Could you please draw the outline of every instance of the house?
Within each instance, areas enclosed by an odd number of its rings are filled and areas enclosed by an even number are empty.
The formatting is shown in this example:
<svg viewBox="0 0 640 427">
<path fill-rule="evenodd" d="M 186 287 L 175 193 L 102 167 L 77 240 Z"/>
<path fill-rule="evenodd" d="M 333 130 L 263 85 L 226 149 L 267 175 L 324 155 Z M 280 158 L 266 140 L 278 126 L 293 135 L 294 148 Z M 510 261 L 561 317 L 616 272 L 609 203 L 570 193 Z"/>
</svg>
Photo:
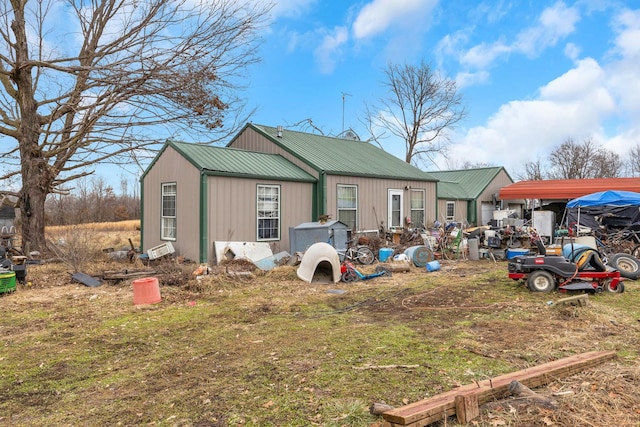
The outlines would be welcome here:
<svg viewBox="0 0 640 427">
<path fill-rule="evenodd" d="M 502 204 L 497 200 L 500 189 L 513 183 L 512 178 L 503 167 L 486 167 L 471 169 L 429 172 L 430 175 L 438 179 L 437 190 L 439 221 L 444 222 L 452 221 L 475 225 L 486 225 L 493 217 L 493 212 L 497 209 L 513 210 L 521 214 L 521 201 L 514 200 L 509 204 Z"/>
<path fill-rule="evenodd" d="M 168 141 L 141 177 L 142 192 L 142 245 L 145 250 L 168 241 L 180 255 L 201 262 L 211 262 L 214 256 L 213 243 L 217 241 L 269 242 L 274 252 L 289 251 L 289 228 L 327 216 L 343 223 L 353 230 L 377 230 L 382 222 L 386 228 L 401 228 L 409 224 L 426 224 L 436 219 L 436 179 L 431 176 L 367 142 L 337 138 L 258 125 L 249 123 L 224 148 Z"/>
<path fill-rule="evenodd" d="M 16 211 L 15 207 L 7 205 L 0 204 L 0 228 L 3 230 L 8 230 L 14 226 L 14 222 L 16 218 Z"/>
</svg>

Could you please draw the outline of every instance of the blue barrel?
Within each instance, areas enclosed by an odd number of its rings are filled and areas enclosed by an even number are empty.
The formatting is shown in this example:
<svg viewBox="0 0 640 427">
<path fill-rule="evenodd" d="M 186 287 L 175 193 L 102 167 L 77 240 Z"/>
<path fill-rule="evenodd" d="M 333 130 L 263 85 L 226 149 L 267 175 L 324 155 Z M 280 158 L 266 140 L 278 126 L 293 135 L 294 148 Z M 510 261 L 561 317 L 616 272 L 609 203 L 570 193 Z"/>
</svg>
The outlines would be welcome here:
<svg viewBox="0 0 640 427">
<path fill-rule="evenodd" d="M 380 262 L 384 262 L 394 253 L 394 249 L 390 248 L 380 248 L 378 258 Z"/>
<path fill-rule="evenodd" d="M 404 252 L 413 262 L 415 266 L 420 267 L 425 267 L 428 262 L 434 259 L 433 254 L 426 246 L 418 245 L 420 246 L 414 246 L 407 248 Z"/>
<path fill-rule="evenodd" d="M 437 271 L 440 270 L 440 265 L 439 261 L 435 260 L 433 261 L 431 261 L 426 264 L 426 270 L 429 272 Z"/>
</svg>

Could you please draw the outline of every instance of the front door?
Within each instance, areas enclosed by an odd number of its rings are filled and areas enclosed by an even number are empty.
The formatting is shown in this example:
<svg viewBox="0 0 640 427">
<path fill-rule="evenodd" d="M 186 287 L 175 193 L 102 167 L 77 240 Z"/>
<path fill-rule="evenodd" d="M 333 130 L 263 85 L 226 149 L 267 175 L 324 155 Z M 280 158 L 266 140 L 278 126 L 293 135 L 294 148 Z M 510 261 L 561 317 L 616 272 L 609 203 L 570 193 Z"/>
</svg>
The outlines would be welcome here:
<svg viewBox="0 0 640 427">
<path fill-rule="evenodd" d="M 402 228 L 403 226 L 402 217 L 403 219 L 403 191 L 401 190 L 390 189 L 388 195 L 388 222 L 389 228 L 395 227 Z"/>
</svg>

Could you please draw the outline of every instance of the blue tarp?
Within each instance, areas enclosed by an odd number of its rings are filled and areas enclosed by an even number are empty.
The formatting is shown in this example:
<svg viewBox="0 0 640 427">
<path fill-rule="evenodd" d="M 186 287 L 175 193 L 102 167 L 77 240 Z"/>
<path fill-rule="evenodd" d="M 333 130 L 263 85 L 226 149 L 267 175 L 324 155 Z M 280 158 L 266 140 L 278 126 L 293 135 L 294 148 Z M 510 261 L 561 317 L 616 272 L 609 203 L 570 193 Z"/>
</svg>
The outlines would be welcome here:
<svg viewBox="0 0 640 427">
<path fill-rule="evenodd" d="M 609 190 L 590 194 L 571 200 L 567 204 L 567 208 L 605 206 L 640 206 L 640 193 L 625 191 Z"/>
</svg>

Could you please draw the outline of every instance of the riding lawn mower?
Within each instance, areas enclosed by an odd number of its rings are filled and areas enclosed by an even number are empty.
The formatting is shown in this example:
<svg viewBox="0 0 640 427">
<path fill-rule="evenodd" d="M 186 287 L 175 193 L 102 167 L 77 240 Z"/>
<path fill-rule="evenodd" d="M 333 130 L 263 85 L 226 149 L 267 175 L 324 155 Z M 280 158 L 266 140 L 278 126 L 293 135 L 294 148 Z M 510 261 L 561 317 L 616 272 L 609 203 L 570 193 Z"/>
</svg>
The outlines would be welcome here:
<svg viewBox="0 0 640 427">
<path fill-rule="evenodd" d="M 509 278 L 516 280 L 524 280 L 531 291 L 538 292 L 549 292 L 557 289 L 561 291 L 584 291 L 590 293 L 595 293 L 605 291 L 619 293 L 624 291 L 624 278 L 637 278 L 640 262 L 636 258 L 626 254 L 613 254 L 608 260 L 590 246 L 571 244 L 567 244 L 562 247 L 562 255 L 547 255 L 545 247 L 537 243 L 539 255 L 533 255 L 517 256 L 508 263 Z"/>
</svg>

